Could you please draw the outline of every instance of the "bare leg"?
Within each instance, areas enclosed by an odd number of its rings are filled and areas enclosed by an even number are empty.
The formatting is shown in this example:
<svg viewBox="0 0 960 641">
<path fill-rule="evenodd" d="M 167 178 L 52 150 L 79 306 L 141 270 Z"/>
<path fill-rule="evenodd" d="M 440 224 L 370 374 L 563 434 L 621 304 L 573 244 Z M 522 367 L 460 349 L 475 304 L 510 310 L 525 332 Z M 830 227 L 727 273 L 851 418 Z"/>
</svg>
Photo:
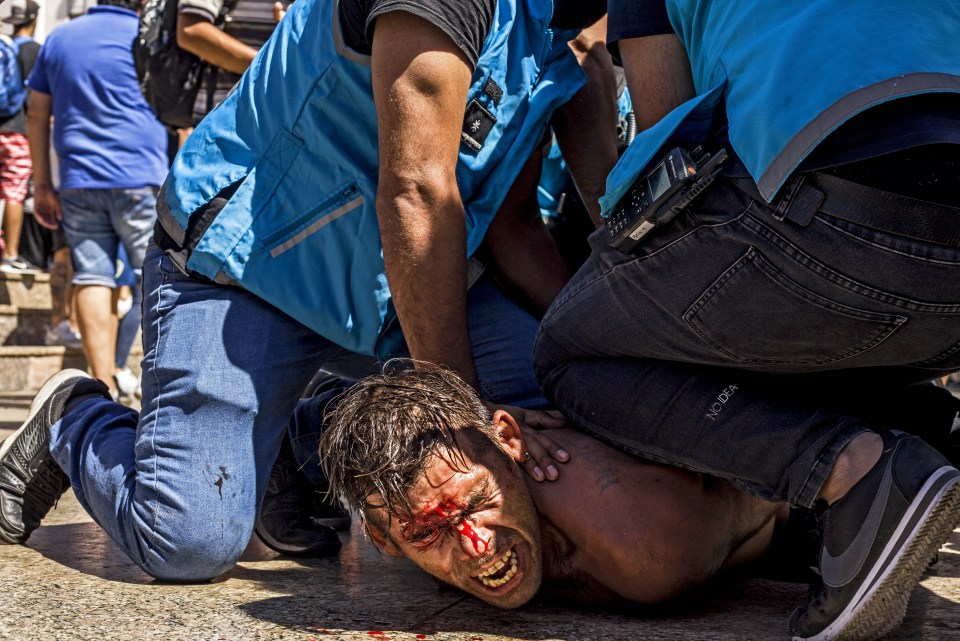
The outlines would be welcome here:
<svg viewBox="0 0 960 641">
<path fill-rule="evenodd" d="M 870 432 L 865 432 L 855 437 L 840 453 L 833 469 L 828 476 L 818 496 L 829 504 L 833 503 L 843 497 L 878 461 L 883 451 L 883 441 L 881 435 Z"/>
<path fill-rule="evenodd" d="M 51 325 L 55 326 L 61 321 L 70 319 L 70 301 L 72 290 L 72 266 L 69 247 L 63 247 L 55 252 L 50 270 L 51 303 Z"/>
<path fill-rule="evenodd" d="M 8 200 L 5 203 L 2 225 L 5 243 L 3 254 L 4 258 L 16 258 L 19 254 L 19 244 L 23 221 L 23 203 L 16 202 L 12 202 Z"/>
<path fill-rule="evenodd" d="M 113 378 L 118 321 L 116 309 L 116 289 L 99 285 L 85 285 L 76 287 L 76 306 L 84 352 L 90 365 L 92 375 L 107 384 L 113 394 L 116 394 L 116 386 Z"/>
</svg>

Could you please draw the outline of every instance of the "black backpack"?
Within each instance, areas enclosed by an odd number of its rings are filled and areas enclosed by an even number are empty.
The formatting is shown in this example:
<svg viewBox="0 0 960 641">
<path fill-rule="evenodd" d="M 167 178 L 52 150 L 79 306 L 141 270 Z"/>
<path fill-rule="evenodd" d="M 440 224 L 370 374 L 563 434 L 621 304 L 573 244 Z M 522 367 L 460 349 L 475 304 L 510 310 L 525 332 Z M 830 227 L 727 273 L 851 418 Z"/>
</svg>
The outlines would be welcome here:
<svg viewBox="0 0 960 641">
<path fill-rule="evenodd" d="M 180 48 L 177 44 L 176 30 L 178 13 L 178 0 L 148 0 L 141 14 L 138 35 L 132 45 L 133 58 L 142 93 L 161 123 L 172 129 L 193 127 L 193 107 L 208 64 L 195 55 Z M 236 6 L 238 0 L 225 0 L 214 23 L 219 29 L 225 23 L 227 14 Z"/>
</svg>

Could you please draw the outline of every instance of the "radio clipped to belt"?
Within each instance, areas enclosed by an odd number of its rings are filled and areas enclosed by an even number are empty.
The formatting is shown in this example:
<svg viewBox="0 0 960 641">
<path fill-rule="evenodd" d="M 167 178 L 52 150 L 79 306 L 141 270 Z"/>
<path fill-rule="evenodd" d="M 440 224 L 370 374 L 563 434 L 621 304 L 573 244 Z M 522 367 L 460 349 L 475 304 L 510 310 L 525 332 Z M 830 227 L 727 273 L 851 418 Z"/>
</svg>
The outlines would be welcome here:
<svg viewBox="0 0 960 641">
<path fill-rule="evenodd" d="M 689 152 L 679 147 L 669 152 L 650 172 L 637 178 L 627 193 L 617 204 L 606 223 L 612 247 L 624 253 L 632 252 L 647 234 L 672 220 L 712 183 L 724 162 L 728 159 L 728 153 L 722 148 L 713 154 L 708 154 L 698 147 Z"/>
</svg>

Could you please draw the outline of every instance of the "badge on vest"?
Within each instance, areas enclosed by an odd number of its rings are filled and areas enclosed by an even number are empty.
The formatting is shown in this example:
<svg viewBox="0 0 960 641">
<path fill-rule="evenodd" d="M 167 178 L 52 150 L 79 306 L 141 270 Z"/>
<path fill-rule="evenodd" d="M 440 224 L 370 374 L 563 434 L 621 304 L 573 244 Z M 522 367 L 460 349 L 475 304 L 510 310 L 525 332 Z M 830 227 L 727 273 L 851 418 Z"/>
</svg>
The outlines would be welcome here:
<svg viewBox="0 0 960 641">
<path fill-rule="evenodd" d="M 503 96 L 503 91 L 496 82 L 492 78 L 488 78 L 483 88 L 483 93 L 489 97 L 493 102 L 495 106 L 499 107 L 499 104 Z"/>
<path fill-rule="evenodd" d="M 474 98 L 468 105 L 465 114 L 460 140 L 474 151 L 479 151 L 493 127 L 498 120 Z"/>
</svg>

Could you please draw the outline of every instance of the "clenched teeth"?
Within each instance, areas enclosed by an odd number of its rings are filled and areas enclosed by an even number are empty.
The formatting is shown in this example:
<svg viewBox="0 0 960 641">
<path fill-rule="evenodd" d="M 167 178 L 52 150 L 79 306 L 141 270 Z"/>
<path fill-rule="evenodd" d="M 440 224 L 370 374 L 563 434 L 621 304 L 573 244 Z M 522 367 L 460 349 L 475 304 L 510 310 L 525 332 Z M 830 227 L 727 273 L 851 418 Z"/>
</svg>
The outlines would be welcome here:
<svg viewBox="0 0 960 641">
<path fill-rule="evenodd" d="M 517 558 L 512 549 L 511 549 L 500 558 L 499 560 L 486 570 L 476 576 L 486 587 L 495 588 L 505 584 L 514 577 L 518 569 L 517 562 Z M 508 566 L 506 572 L 498 577 L 496 575 L 500 574 L 505 566 Z"/>
</svg>

